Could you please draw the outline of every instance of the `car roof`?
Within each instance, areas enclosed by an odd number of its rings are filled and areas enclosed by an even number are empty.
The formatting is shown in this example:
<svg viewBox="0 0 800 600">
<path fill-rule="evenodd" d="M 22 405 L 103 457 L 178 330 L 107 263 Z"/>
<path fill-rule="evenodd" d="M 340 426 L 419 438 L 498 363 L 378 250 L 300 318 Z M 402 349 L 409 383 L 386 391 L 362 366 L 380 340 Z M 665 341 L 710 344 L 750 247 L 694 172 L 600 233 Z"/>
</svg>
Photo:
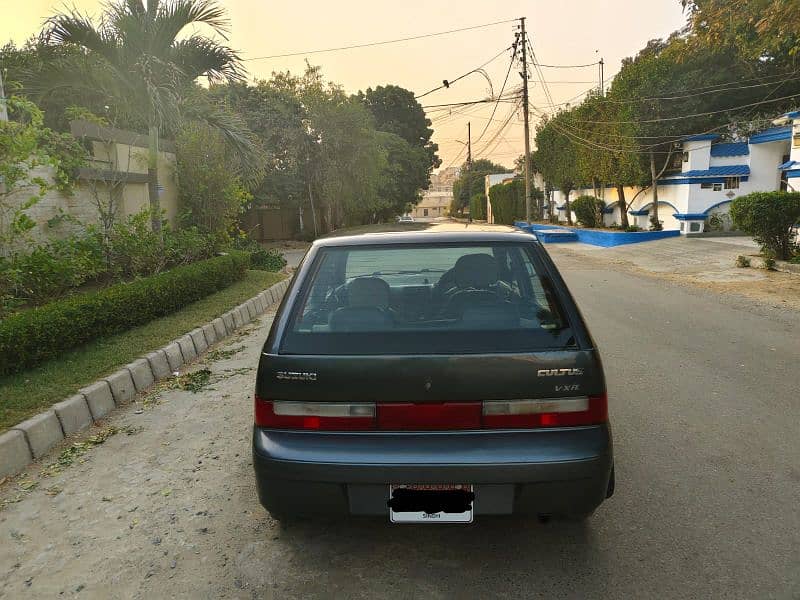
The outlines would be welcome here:
<svg viewBox="0 0 800 600">
<path fill-rule="evenodd" d="M 436 224 L 429 228 L 420 230 L 406 230 L 371 232 L 366 232 L 353 235 L 335 235 L 316 240 L 313 245 L 317 247 L 332 247 L 366 245 L 420 244 L 459 243 L 492 243 L 496 242 L 513 243 L 529 243 L 537 241 L 536 236 L 512 227 L 493 225 L 457 223 Z"/>
</svg>

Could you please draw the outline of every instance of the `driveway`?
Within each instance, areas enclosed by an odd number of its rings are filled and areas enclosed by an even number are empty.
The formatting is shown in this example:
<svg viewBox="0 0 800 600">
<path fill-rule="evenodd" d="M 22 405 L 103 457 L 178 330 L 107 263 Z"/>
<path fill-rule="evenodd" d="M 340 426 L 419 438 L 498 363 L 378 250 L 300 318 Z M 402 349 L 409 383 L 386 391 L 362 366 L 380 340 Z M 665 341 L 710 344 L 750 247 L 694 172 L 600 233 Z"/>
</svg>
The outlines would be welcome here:
<svg viewBox="0 0 800 600">
<path fill-rule="evenodd" d="M 800 384 L 797 377 L 799 313 L 637 274 L 615 266 L 601 268 L 569 249 L 551 248 L 599 343 L 607 372 L 616 448 L 617 491 L 587 525 L 543 524 L 519 519 L 481 519 L 470 527 L 394 526 L 381 520 L 303 522 L 285 527 L 273 521 L 256 500 L 249 451 L 254 366 L 270 324 L 269 318 L 224 345 L 209 364 L 212 379 L 195 392 L 174 388 L 117 412 L 107 423 L 120 431 L 47 478 L 37 474 L 52 458 L 2 487 L 0 498 L 8 503 L 0 512 L 0 598 L 510 598 L 796 598 L 800 596 L 800 435 Z"/>
</svg>

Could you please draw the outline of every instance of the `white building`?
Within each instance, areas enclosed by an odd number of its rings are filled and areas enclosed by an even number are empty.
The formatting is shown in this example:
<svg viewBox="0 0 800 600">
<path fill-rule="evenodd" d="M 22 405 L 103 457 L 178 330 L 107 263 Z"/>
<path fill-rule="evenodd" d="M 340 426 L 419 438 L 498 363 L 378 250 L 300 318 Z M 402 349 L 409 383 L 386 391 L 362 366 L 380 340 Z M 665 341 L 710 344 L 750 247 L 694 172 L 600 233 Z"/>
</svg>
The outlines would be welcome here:
<svg viewBox="0 0 800 600">
<path fill-rule="evenodd" d="M 431 219 L 448 215 L 453 198 L 453 184 L 460 171 L 457 167 L 449 167 L 431 175 L 429 188 L 422 193 L 422 198 L 418 204 L 413 207 L 410 214 L 415 218 L 423 220 L 427 218 Z"/>
<path fill-rule="evenodd" d="M 703 232 L 710 217 L 718 214 L 725 220 L 731 201 L 736 197 L 757 191 L 800 190 L 800 111 L 785 114 L 776 121 L 779 125 L 753 135 L 749 139 L 731 142 L 719 142 L 719 136 L 711 134 L 688 137 L 683 142 L 682 152 L 676 156 L 676 163 L 658 182 L 658 218 L 665 230 L 679 230 L 683 233 Z M 650 226 L 650 215 L 653 205 L 652 190 L 643 191 L 639 188 L 624 188 L 626 202 L 630 205 L 628 211 L 629 223 L 647 230 Z M 605 224 L 621 223 L 617 191 L 615 187 L 607 186 L 600 191 L 606 204 Z M 554 198 L 560 221 L 566 222 L 565 198 L 561 192 L 554 192 Z M 578 189 L 569 194 L 570 201 L 584 194 L 594 195 L 594 189 Z"/>
</svg>

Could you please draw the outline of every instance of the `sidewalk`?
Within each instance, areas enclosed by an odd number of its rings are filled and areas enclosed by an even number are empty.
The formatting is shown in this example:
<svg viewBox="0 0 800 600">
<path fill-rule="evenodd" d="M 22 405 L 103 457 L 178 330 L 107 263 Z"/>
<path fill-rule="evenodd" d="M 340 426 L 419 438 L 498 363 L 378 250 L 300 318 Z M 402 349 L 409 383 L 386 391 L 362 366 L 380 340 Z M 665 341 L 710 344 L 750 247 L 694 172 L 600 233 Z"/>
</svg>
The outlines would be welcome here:
<svg viewBox="0 0 800 600">
<path fill-rule="evenodd" d="M 756 267 L 761 264 L 758 246 L 748 238 L 675 238 L 608 248 L 578 243 L 547 245 L 548 252 L 555 257 L 572 257 L 600 265 L 613 265 L 630 271 L 726 293 L 734 293 L 762 302 L 800 310 L 800 276 L 781 272 L 770 272 Z M 739 268 L 734 265 L 739 254 L 751 258 L 753 268 Z"/>
</svg>

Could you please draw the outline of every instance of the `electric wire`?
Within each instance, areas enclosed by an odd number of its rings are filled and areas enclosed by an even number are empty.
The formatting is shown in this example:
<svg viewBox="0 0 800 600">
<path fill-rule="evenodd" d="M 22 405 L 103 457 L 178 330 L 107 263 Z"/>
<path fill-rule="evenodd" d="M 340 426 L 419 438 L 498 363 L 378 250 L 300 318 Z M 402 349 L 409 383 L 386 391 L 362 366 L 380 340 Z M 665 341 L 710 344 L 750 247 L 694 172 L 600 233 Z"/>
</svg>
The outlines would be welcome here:
<svg viewBox="0 0 800 600">
<path fill-rule="evenodd" d="M 249 61 L 273 59 L 324 53 L 391 44 L 433 37 L 441 36 L 461 32 L 485 28 L 516 21 L 519 19 L 508 19 L 499 21 L 444 31 L 401 38 L 336 47 L 278 54 L 248 58 L 243 60 Z"/>
</svg>

